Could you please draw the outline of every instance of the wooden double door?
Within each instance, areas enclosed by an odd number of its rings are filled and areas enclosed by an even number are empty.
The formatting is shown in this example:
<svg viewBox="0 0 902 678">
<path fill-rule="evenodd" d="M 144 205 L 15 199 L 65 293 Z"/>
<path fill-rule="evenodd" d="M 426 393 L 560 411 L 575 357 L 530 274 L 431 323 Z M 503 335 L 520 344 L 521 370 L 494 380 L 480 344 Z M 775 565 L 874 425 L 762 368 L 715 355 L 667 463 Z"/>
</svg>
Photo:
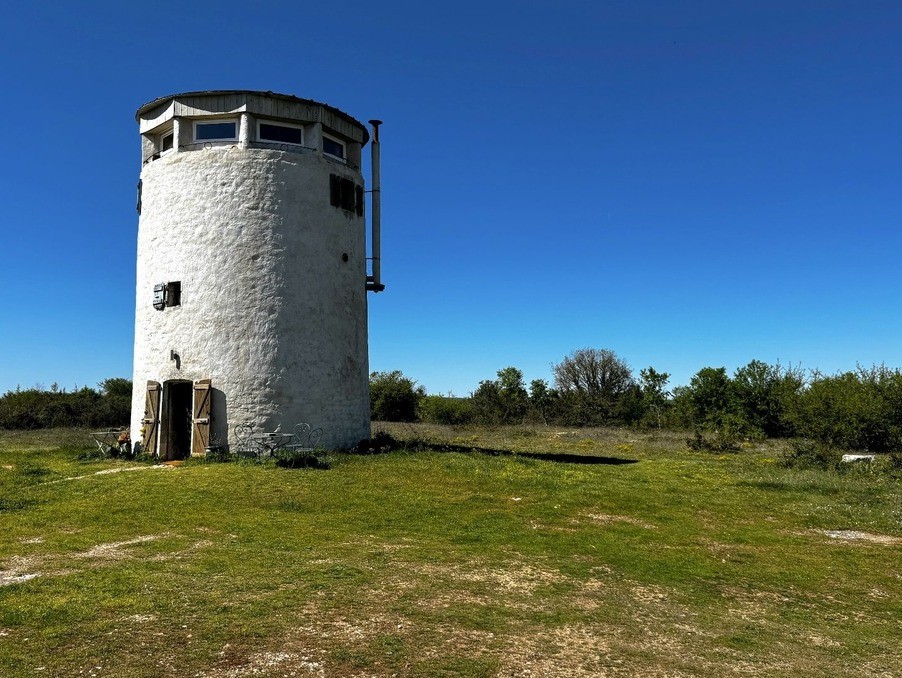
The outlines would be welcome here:
<svg viewBox="0 0 902 678">
<path fill-rule="evenodd" d="M 142 422 L 142 452 L 156 456 L 163 461 L 186 459 L 190 455 L 203 456 L 209 443 L 211 416 L 211 380 L 203 379 L 192 382 L 185 380 L 172 380 L 161 383 L 154 381 L 147 381 L 145 412 Z"/>
</svg>

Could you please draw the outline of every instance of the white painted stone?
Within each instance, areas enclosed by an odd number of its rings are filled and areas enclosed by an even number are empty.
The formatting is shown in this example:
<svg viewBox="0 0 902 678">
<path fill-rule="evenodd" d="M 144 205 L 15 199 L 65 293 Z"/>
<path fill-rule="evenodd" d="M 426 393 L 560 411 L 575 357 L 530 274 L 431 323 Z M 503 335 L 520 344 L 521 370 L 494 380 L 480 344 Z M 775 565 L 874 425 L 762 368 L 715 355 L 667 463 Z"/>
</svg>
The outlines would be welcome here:
<svg viewBox="0 0 902 678">
<path fill-rule="evenodd" d="M 235 427 L 246 422 L 258 430 L 289 430 L 300 421 L 324 428 L 323 444 L 330 448 L 348 448 L 370 435 L 369 414 L 365 219 L 330 204 L 329 174 L 340 174 L 363 186 L 360 172 L 315 153 L 238 147 L 234 145 L 170 152 L 144 166 L 142 173 L 142 210 L 139 218 L 132 437 L 139 441 L 147 381 L 212 379 L 212 438 L 233 445 Z M 181 305 L 158 311 L 152 307 L 154 284 L 181 281 Z M 170 358 L 171 350 L 180 356 L 180 367 Z"/>
<path fill-rule="evenodd" d="M 875 459 L 875 455 L 871 454 L 843 454 L 841 460 L 844 463 L 849 463 L 863 461 L 872 461 Z"/>
</svg>

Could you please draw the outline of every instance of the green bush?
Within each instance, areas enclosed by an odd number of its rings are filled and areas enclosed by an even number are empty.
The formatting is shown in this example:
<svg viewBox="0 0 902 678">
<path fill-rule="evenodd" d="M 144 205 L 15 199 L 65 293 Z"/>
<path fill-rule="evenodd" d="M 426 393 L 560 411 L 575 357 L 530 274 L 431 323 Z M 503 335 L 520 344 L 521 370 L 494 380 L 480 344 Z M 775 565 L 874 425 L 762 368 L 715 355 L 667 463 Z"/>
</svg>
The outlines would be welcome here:
<svg viewBox="0 0 902 678">
<path fill-rule="evenodd" d="M 787 437 L 795 434 L 794 425 L 789 415 L 797 406 L 798 399 L 806 381 L 803 373 L 799 367 L 784 368 L 780 365 L 769 365 L 759 360 L 753 360 L 745 366 L 736 370 L 729 386 L 729 397 L 731 410 L 740 415 L 750 428 L 759 431 L 768 437 Z"/>
<path fill-rule="evenodd" d="M 446 425 L 463 425 L 473 422 L 473 408 L 471 400 L 467 398 L 435 395 L 427 395 L 419 401 L 417 412 L 419 419 L 423 422 Z"/>
<path fill-rule="evenodd" d="M 404 376 L 401 371 L 396 370 L 389 372 L 373 372 L 370 376 L 371 419 L 381 421 L 411 422 L 417 419 L 417 404 L 426 394 L 425 389 L 412 380 Z"/>
<path fill-rule="evenodd" d="M 784 454 L 780 461 L 781 465 L 787 468 L 805 469 L 837 470 L 841 462 L 841 454 L 831 447 L 821 442 L 805 439 L 791 441 L 789 452 Z"/>
<path fill-rule="evenodd" d="M 719 453 L 728 453 L 738 452 L 741 448 L 742 439 L 735 429 L 727 428 L 722 428 L 709 433 L 703 434 L 700 430 L 696 429 L 693 437 L 686 440 L 687 446 L 694 451 L 699 451 Z"/>
<path fill-rule="evenodd" d="M 800 434 L 832 447 L 875 452 L 882 452 L 902 449 L 902 372 L 881 366 L 868 369 L 859 367 L 857 371 L 830 376 L 816 375 L 809 387 L 799 397 L 793 415 L 795 426 Z"/>
<path fill-rule="evenodd" d="M 39 387 L 23 390 L 19 388 L 0 396 L 0 428 L 13 429 L 35 429 L 57 427 L 103 428 L 127 425 L 130 419 L 131 397 L 131 380 L 113 377 L 100 383 L 100 391 L 86 387 L 69 392 L 54 385 L 48 390 Z"/>
</svg>

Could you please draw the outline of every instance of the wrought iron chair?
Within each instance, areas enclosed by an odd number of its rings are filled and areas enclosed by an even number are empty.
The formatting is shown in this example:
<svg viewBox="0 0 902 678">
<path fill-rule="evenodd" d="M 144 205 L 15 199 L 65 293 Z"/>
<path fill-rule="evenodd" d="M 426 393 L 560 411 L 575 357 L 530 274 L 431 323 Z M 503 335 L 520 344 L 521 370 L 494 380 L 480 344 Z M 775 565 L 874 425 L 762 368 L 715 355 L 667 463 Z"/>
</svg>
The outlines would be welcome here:
<svg viewBox="0 0 902 678">
<path fill-rule="evenodd" d="M 253 432 L 253 427 L 249 424 L 246 423 L 237 425 L 234 429 L 235 443 L 231 450 L 239 457 L 247 458 L 254 457 L 258 457 L 260 452 L 259 446 L 255 444 L 252 438 Z"/>
<path fill-rule="evenodd" d="M 287 452 L 292 462 L 299 462 L 306 466 L 309 465 L 311 460 L 318 462 L 318 454 L 322 452 L 319 442 L 323 434 L 323 428 L 311 429 L 310 425 L 306 423 L 300 423 L 295 426 L 291 442 L 285 445 L 283 449 Z"/>
</svg>

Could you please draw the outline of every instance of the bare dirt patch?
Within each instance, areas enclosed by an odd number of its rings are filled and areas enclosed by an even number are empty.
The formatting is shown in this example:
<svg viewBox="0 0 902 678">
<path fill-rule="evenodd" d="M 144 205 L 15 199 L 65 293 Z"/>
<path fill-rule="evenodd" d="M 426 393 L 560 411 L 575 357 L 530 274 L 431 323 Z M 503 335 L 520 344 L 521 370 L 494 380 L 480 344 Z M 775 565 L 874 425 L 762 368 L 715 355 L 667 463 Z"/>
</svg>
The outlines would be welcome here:
<svg viewBox="0 0 902 678">
<path fill-rule="evenodd" d="M 160 535 L 147 535 L 141 536 L 128 540 L 100 544 L 86 551 L 74 554 L 71 556 L 77 558 L 96 559 L 108 561 L 119 560 L 131 556 L 124 548 L 130 546 L 156 540 L 162 537 L 169 536 L 165 533 Z"/>
<path fill-rule="evenodd" d="M 43 484 L 55 484 L 69 481 L 80 480 L 97 476 L 106 475 L 124 472 L 143 471 L 155 469 L 170 469 L 174 467 L 163 465 L 150 465 L 145 466 L 120 467 L 102 470 L 91 474 L 71 477 L 50 481 Z"/>
<path fill-rule="evenodd" d="M 605 524 L 619 522 L 635 525 L 647 529 L 657 529 L 656 525 L 629 516 L 604 514 L 598 513 L 589 513 L 582 516 L 590 521 L 599 524 Z M 575 518 L 574 522 L 582 522 Z"/>
<path fill-rule="evenodd" d="M 833 539 L 842 541 L 871 543 L 885 545 L 896 545 L 902 543 L 902 538 L 889 535 L 877 534 L 853 530 L 819 530 L 818 533 L 823 534 Z"/>
<path fill-rule="evenodd" d="M 0 587 L 25 582 L 40 576 L 57 576 L 69 574 L 73 571 L 65 566 L 70 559 L 94 561 L 92 565 L 118 561 L 133 556 L 127 547 L 156 540 L 169 535 L 164 533 L 159 535 L 145 535 L 122 541 L 99 544 L 85 551 L 68 554 L 38 554 L 27 556 L 12 556 L 0 565 Z"/>
<path fill-rule="evenodd" d="M 324 664 L 321 659 L 314 657 L 311 653 L 280 651 L 266 651 L 253 654 L 248 657 L 239 665 L 213 669 L 196 675 L 206 678 L 242 678 L 246 676 L 326 676 Z M 226 655 L 229 650 L 225 649 L 220 655 Z"/>
<path fill-rule="evenodd" d="M 503 663 L 498 675 L 511 678 L 555 676 L 563 678 L 575 678 L 603 676 L 621 672 L 616 669 L 623 662 L 612 655 L 610 639 L 618 634 L 616 630 L 603 628 L 597 625 L 589 626 L 570 625 L 529 635 L 509 638 L 503 653 Z"/>
</svg>

